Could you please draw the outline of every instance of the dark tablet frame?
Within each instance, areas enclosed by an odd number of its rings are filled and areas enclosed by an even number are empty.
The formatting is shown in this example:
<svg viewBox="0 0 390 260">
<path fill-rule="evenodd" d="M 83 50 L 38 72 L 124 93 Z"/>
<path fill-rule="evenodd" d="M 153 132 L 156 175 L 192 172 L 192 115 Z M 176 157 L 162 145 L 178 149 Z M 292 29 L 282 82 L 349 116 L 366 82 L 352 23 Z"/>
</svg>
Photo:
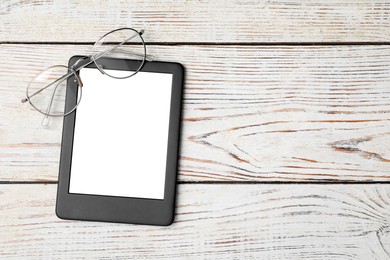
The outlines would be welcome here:
<svg viewBox="0 0 390 260">
<path fill-rule="evenodd" d="M 165 226 L 169 225 L 173 222 L 174 218 L 176 195 L 176 185 L 179 150 L 182 95 L 182 89 L 184 81 L 184 67 L 178 63 L 152 61 L 154 62 L 146 62 L 140 71 L 147 72 L 168 73 L 173 74 L 172 85 L 168 140 L 164 200 L 96 195 L 77 194 L 69 193 L 73 143 L 75 125 L 77 114 L 77 110 L 69 115 L 64 117 L 62 139 L 56 207 L 56 215 L 62 219 L 84 220 L 110 222 L 139 224 L 160 225 Z M 100 60 L 105 68 L 109 69 L 128 70 L 133 70 L 139 63 L 135 61 L 121 59 L 105 58 Z M 73 79 L 68 80 L 65 106 L 72 106 L 76 104 L 77 96 L 77 86 Z M 70 66 L 84 56 L 74 56 L 68 61 Z M 88 68 L 96 68 L 93 62 Z"/>
</svg>

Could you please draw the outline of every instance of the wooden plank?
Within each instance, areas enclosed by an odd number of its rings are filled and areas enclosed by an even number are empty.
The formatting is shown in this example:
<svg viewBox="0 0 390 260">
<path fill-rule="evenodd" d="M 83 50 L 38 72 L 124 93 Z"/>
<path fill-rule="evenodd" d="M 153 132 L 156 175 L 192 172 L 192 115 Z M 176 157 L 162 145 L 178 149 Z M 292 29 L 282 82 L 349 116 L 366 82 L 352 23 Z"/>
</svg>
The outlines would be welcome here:
<svg viewBox="0 0 390 260">
<path fill-rule="evenodd" d="M 390 6 L 387 0 L 364 0 L 354 1 L 334 0 L 330 1 L 312 0 L 272 0 L 184 1 L 164 0 L 152 1 L 143 1 L 125 0 L 110 4 L 104 1 L 32 1 L 2 0 L 0 4 L 0 41 L 16 42 L 94 42 L 103 34 L 113 29 L 126 26 L 139 29 L 144 28 L 148 32 L 145 36 L 148 42 L 307 42 L 378 42 L 390 40 L 390 22 L 388 18 L 390 11 Z"/>
<path fill-rule="evenodd" d="M 390 91 L 388 87 L 390 80 L 390 46 L 165 46 L 149 46 L 148 51 L 162 60 L 182 62 L 187 68 L 184 101 L 182 143 L 179 180 L 185 181 L 390 181 L 390 134 Z M 86 53 L 90 46 L 52 45 L 0 45 L 0 55 L 7 58 L 0 65 L 0 181 L 57 181 L 61 129 L 61 120 L 55 118 L 48 129 L 40 125 L 42 117 L 26 104 L 20 104 L 19 100 L 24 97 L 25 87 L 34 74 L 46 66 L 57 64 L 66 64 L 71 54 Z"/>
<path fill-rule="evenodd" d="M 20 258 L 61 258 L 72 259 L 86 257 L 90 258 L 165 259 L 248 259 L 325 259 L 370 259 L 390 259 L 390 185 L 179 185 L 178 203 L 176 220 L 172 226 L 164 227 L 144 226 L 59 220 L 54 213 L 56 185 L 47 185 L 0 185 L 0 257 L 9 259 Z"/>
</svg>

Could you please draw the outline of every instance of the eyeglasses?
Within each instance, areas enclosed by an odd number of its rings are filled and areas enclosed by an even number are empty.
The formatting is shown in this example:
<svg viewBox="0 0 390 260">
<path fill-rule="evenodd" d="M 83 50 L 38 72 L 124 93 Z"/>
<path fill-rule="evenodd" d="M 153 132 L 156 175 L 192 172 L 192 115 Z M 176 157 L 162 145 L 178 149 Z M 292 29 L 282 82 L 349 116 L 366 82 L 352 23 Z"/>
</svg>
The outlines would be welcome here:
<svg viewBox="0 0 390 260">
<path fill-rule="evenodd" d="M 29 102 L 33 108 L 44 115 L 42 125 L 48 125 L 49 121 L 49 117 L 59 117 L 68 115 L 75 111 L 80 103 L 82 95 L 82 81 L 79 74 L 80 70 L 93 63 L 100 72 L 110 77 L 117 79 L 123 79 L 131 77 L 138 73 L 142 68 L 146 60 L 150 61 L 154 60 L 154 57 L 146 54 L 146 46 L 143 38 L 144 30 L 138 31 L 131 28 L 120 28 L 111 31 L 105 34 L 94 44 L 92 55 L 83 57 L 78 60 L 71 66 L 57 65 L 47 68 L 34 77 L 27 86 L 26 93 L 26 98 L 22 99 L 22 103 Z M 102 63 L 102 58 L 109 58 L 131 59 L 136 61 L 136 69 L 131 71 L 125 70 L 110 70 L 104 67 Z M 73 106 L 65 106 L 65 102 L 67 82 L 72 79 L 76 84 L 71 84 L 77 86 L 77 103 Z"/>
</svg>

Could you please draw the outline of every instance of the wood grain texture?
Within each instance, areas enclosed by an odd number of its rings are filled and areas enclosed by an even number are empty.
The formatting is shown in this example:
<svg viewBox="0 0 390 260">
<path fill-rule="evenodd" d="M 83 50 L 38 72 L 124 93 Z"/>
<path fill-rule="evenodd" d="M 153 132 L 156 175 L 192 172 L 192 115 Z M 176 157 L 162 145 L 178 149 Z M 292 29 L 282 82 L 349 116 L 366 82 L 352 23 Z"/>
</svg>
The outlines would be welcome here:
<svg viewBox="0 0 390 260">
<path fill-rule="evenodd" d="M 168 227 L 139 226 L 133 225 L 70 221 L 61 220 L 55 217 L 54 210 L 56 185 L 35 185 L 0 185 L 0 258 L 11 259 L 27 258 L 32 259 L 54 258 L 79 259 L 83 257 L 104 259 L 113 257 L 131 259 L 266 259 L 390 259 L 390 185 L 179 185 L 177 216 L 173 225 Z"/>
<path fill-rule="evenodd" d="M 360 0 L 356 1 L 334 0 L 329 1 L 313 0 L 306 1 L 300 0 L 272 0 L 182 1 L 167 0 L 149 1 L 121 0 L 111 4 L 104 1 L 53 1 L 43 0 L 37 1 L 4 0 L 0 1 L 0 41 L 37 42 L 94 42 L 104 33 L 116 28 L 127 26 L 135 28 L 144 28 L 148 32 L 145 36 L 148 42 L 310 42 L 378 42 L 390 40 L 390 5 L 388 0 Z"/>
<path fill-rule="evenodd" d="M 390 67 L 390 4 L 388 0 L 326 1 L 304 0 L 150 1 L 121 0 L 114 3 L 102 1 L 1 0 L 0 5 L 0 155 L 0 259 L 113 259 L 390 259 Z M 161 60 L 182 62 L 187 69 L 185 88 L 179 180 L 190 183 L 178 185 L 177 221 L 170 227 L 158 227 L 59 220 L 54 213 L 56 184 L 10 184 L 14 182 L 57 182 L 62 120 L 53 118 L 50 127 L 44 128 L 40 125 L 42 117 L 27 105 L 19 103 L 31 78 L 44 67 L 56 64 L 66 64 L 71 55 L 88 54 L 92 43 L 105 32 L 123 26 L 146 29 L 145 40 L 150 43 L 147 50 Z M 345 181 L 388 182 L 384 184 L 315 185 L 311 184 L 253 184 L 267 181 L 298 182 Z M 220 181 L 224 184 L 198 184 L 207 181 Z M 299 45 L 314 42 L 330 46 Z M 62 43 L 44 45 L 30 43 Z"/>
<path fill-rule="evenodd" d="M 386 46 L 221 46 L 149 46 L 148 50 L 161 60 L 182 62 L 187 69 L 185 86 L 182 143 L 179 180 L 184 181 L 386 181 L 390 181 L 390 88 L 390 47 Z M 2 105 L 0 112 L 0 181 L 57 181 L 62 120 L 53 119 L 50 128 L 42 128 L 40 115 L 27 105 L 18 103 L 24 94 L 28 81 L 46 65 L 65 64 L 71 55 L 89 52 L 87 46 L 55 45 L 0 45 L 0 56 L 7 57 L 0 65 L 0 101 Z"/>
</svg>

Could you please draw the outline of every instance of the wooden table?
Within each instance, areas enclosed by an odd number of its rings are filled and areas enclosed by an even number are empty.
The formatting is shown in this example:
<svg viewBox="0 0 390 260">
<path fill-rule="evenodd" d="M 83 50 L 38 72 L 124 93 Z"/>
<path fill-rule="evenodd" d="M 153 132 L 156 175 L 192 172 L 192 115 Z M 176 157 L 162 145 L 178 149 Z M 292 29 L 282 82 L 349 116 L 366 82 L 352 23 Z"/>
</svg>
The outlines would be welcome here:
<svg viewBox="0 0 390 260">
<path fill-rule="evenodd" d="M 152 1 L 32 1 L 4 0 L 0 3 L 0 177 L 0 259 L 43 258 L 196 259 L 390 259 L 390 5 L 388 0 L 330 1 L 308 0 Z M 61 119 L 52 120 L 49 129 L 41 126 L 42 117 L 27 105 L 20 104 L 28 81 L 45 66 L 65 64 L 71 55 L 90 53 L 93 42 L 106 31 L 123 26 L 145 29 L 149 52 L 160 60 L 181 62 L 187 69 L 185 88 L 176 222 L 170 227 L 160 227 L 59 220 L 54 214 L 62 123 Z"/>
</svg>

